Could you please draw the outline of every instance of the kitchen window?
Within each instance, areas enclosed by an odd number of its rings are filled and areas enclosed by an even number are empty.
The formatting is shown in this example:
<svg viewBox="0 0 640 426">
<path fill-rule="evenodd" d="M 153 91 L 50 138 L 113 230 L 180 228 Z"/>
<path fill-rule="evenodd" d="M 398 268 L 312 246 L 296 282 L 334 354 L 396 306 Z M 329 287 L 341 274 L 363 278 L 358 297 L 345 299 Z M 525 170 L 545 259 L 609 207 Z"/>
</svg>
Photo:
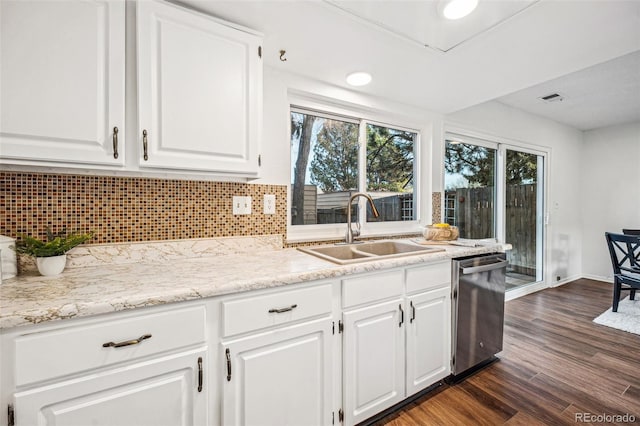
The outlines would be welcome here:
<svg viewBox="0 0 640 426">
<path fill-rule="evenodd" d="M 369 205 L 362 199 L 356 199 L 351 207 L 351 220 L 369 231 L 375 230 L 375 223 L 399 224 L 417 220 L 417 204 L 415 186 L 417 171 L 416 151 L 419 133 L 413 130 L 363 119 L 306 109 L 292 106 L 290 115 L 291 191 L 290 224 L 298 229 L 315 227 L 322 233 L 320 225 L 346 224 L 348 199 L 356 192 L 366 192 L 372 197 L 379 214 L 378 218 L 373 217 Z M 338 228 L 344 233 L 344 225 Z"/>
</svg>

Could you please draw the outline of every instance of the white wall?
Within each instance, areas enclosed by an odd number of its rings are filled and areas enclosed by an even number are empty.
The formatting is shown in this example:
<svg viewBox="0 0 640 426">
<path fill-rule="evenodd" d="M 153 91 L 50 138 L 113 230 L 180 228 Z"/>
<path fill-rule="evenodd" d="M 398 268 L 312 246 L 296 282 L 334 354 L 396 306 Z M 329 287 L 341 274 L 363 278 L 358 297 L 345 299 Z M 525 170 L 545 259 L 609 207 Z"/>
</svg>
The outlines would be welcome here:
<svg viewBox="0 0 640 426">
<path fill-rule="evenodd" d="M 581 155 L 582 172 L 580 185 L 582 202 L 582 235 L 583 241 L 582 260 L 584 276 L 597 279 L 612 281 L 612 268 L 604 237 L 606 231 L 621 233 L 622 228 L 640 229 L 640 123 L 636 123 L 604 128 L 585 132 L 583 149 Z"/>
<path fill-rule="evenodd" d="M 547 205 L 545 209 L 549 215 L 549 223 L 546 227 L 547 237 L 546 242 L 547 268 L 545 275 L 547 283 L 554 284 L 558 275 L 564 281 L 582 277 L 582 231 L 581 222 L 582 206 L 580 194 L 581 175 L 580 158 L 582 146 L 583 133 L 576 129 L 493 101 L 485 103 L 448 115 L 445 119 L 445 130 L 450 126 L 485 135 L 498 142 L 512 142 L 538 149 L 543 148 L 549 151 Z M 441 180 L 437 187 L 442 188 Z"/>
</svg>

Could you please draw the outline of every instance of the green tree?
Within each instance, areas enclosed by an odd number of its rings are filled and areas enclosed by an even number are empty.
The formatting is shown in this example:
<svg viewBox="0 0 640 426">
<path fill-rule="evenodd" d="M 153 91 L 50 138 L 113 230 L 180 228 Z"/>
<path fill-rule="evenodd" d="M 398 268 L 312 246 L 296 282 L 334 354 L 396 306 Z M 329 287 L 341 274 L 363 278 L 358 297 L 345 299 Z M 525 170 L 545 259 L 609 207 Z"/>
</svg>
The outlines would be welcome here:
<svg viewBox="0 0 640 426">
<path fill-rule="evenodd" d="M 507 184 L 511 184 L 515 185 L 537 183 L 537 155 L 522 152 L 507 150 L 506 173 L 506 178 Z"/>
<path fill-rule="evenodd" d="M 292 209 L 297 214 L 292 214 L 292 225 L 304 224 L 304 191 L 306 172 L 309 157 L 313 127 L 316 117 L 310 115 L 295 113 L 291 113 L 291 141 L 298 144 L 298 153 L 294 169 L 293 177 L 292 200 Z"/>
<path fill-rule="evenodd" d="M 358 125 L 347 122 L 325 119 L 323 127 L 317 136 L 314 148 L 314 158 L 310 167 L 310 178 L 312 183 L 317 186 L 324 192 L 332 192 L 353 190 L 358 188 Z"/>
<path fill-rule="evenodd" d="M 445 170 L 449 173 L 462 175 L 473 186 L 483 187 L 488 186 L 494 186 L 495 166 L 495 150 L 479 146 L 461 143 L 452 143 L 447 141 L 445 152 Z M 537 176 L 537 156 L 533 154 L 507 150 L 506 161 L 506 181 L 507 185 L 535 183 Z"/>
<path fill-rule="evenodd" d="M 415 134 L 407 131 L 402 131 L 374 125 L 367 125 L 367 190 L 374 191 L 383 191 L 400 192 L 409 191 L 413 189 L 414 138 Z"/>
<path fill-rule="evenodd" d="M 445 169 L 447 173 L 456 174 L 460 174 L 469 182 L 471 186 L 482 187 L 494 185 L 495 167 L 495 150 L 479 146 L 460 143 L 451 143 L 447 141 L 445 152 Z"/>
</svg>

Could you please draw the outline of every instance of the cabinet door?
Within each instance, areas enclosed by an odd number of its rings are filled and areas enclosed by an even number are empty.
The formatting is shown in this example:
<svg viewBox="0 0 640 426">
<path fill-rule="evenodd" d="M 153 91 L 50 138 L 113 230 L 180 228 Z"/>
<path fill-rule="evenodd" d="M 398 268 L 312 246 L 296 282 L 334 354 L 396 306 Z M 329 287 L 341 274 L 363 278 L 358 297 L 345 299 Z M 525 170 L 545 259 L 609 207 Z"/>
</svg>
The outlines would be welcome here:
<svg viewBox="0 0 640 426">
<path fill-rule="evenodd" d="M 228 342 L 222 346 L 225 375 L 223 379 L 223 424 L 228 426 L 233 425 L 289 426 L 310 425 L 331 425 L 332 411 L 332 322 L 330 317 L 297 325 L 286 327 Z"/>
<path fill-rule="evenodd" d="M 344 402 L 345 424 L 350 425 L 358 423 L 404 399 L 404 344 L 403 303 L 401 298 L 387 302 L 349 311 L 344 313 L 343 358 Z"/>
<path fill-rule="evenodd" d="M 450 289 L 449 286 L 421 293 L 408 298 L 407 346 L 406 391 L 408 396 L 413 394 L 427 387 L 448 375 L 450 371 L 450 330 L 451 324 L 450 305 Z"/>
<path fill-rule="evenodd" d="M 119 166 L 124 164 L 124 142 L 125 1 L 90 0 L 48 1 L 23 1 L 3 0 L 0 4 L 0 35 L 2 56 L 0 75 L 0 161 L 4 163 L 31 164 L 62 163 L 66 166 L 94 164 Z M 114 147 L 114 127 L 118 128 L 118 145 Z"/>
<path fill-rule="evenodd" d="M 213 18 L 166 3 L 143 1 L 137 3 L 138 106 L 140 153 L 140 166 L 151 167 L 236 173 L 244 175 L 258 175 L 258 138 L 261 131 L 262 85 L 262 66 L 259 51 L 260 39 L 256 36 L 223 24 Z M 145 140 L 142 132 L 146 132 L 146 158 L 144 152 Z"/>
<path fill-rule="evenodd" d="M 89 375 L 59 383 L 20 392 L 15 395 L 15 413 L 18 426 L 51 425 L 59 426 L 114 425 L 148 426 L 169 425 L 173 426 L 202 425 L 207 423 L 207 388 L 204 384 L 206 378 L 202 369 L 206 364 L 206 349 L 195 350 Z M 203 388 L 197 390 L 202 376 Z"/>
</svg>

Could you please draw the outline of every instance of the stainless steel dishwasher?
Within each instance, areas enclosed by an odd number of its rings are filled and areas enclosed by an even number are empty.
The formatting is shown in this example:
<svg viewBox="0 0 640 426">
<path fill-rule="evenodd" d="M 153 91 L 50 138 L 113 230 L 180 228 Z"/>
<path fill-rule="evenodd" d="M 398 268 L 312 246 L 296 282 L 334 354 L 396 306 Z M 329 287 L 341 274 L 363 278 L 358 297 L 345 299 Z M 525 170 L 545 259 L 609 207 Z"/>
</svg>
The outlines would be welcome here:
<svg viewBox="0 0 640 426">
<path fill-rule="evenodd" d="M 505 283 L 506 267 L 508 263 L 504 253 L 471 256 L 455 259 L 452 263 L 452 340 L 453 344 L 452 359 L 452 381 L 458 381 L 480 368 L 496 359 L 494 355 L 502 350 L 504 317 Z"/>
</svg>

